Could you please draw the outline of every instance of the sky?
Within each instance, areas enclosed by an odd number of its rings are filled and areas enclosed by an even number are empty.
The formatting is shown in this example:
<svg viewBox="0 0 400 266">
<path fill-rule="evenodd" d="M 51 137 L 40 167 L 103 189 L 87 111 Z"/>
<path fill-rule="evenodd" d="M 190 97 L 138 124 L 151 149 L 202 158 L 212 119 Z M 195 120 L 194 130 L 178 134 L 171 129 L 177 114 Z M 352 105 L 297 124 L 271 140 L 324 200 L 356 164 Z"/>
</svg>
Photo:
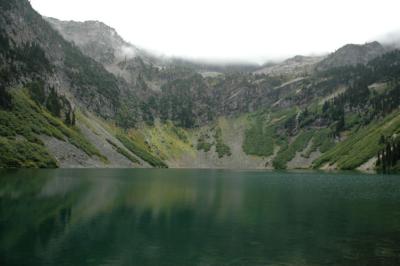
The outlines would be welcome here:
<svg viewBox="0 0 400 266">
<path fill-rule="evenodd" d="M 362 44 L 369 41 L 392 38 L 400 29 L 400 21 L 399 16 L 400 0 L 363 0 L 214 0 L 30 0 L 32 5 L 40 14 L 64 20 L 73 20 L 77 21 L 94 20 L 101 21 L 114 28 L 126 41 L 160 55 L 182 57 L 198 60 L 220 62 L 246 62 L 261 63 L 271 60 L 278 60 L 296 55 L 317 55 L 332 52 L 348 43 Z"/>
</svg>

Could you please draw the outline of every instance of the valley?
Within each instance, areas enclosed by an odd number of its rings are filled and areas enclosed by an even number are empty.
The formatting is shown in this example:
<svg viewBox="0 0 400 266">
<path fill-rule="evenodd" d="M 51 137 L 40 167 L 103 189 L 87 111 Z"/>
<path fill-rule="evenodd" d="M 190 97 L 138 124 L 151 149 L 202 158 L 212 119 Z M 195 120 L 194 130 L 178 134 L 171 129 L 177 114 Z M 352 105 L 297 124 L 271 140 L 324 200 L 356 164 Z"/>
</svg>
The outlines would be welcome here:
<svg viewBox="0 0 400 266">
<path fill-rule="evenodd" d="M 175 58 L 158 57 L 125 41 L 114 29 L 99 21 L 73 22 L 44 17 L 34 11 L 27 0 L 0 1 L 0 149 L 0 167 L 98 167 L 223 168 L 246 169 L 311 169 L 334 170 L 393 171 L 399 169 L 400 149 L 398 135 L 400 131 L 400 51 L 376 42 L 346 45 L 331 54 L 320 56 L 298 56 L 276 63 L 269 63 L 261 66 L 241 64 L 216 65 Z"/>
</svg>

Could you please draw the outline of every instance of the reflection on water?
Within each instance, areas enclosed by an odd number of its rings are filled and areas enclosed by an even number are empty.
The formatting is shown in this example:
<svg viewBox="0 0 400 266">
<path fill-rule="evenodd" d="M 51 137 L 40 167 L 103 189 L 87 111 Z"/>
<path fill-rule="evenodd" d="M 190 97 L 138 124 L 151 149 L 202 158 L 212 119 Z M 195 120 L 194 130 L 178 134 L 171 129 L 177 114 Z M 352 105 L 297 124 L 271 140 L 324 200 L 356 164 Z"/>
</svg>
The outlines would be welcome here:
<svg viewBox="0 0 400 266">
<path fill-rule="evenodd" d="M 395 176 L 370 176 L 351 173 L 339 174 L 266 172 L 258 171 L 180 170 L 134 169 L 114 170 L 25 170 L 0 172 L 0 265 L 232 265 L 400 265 L 400 178 Z"/>
</svg>

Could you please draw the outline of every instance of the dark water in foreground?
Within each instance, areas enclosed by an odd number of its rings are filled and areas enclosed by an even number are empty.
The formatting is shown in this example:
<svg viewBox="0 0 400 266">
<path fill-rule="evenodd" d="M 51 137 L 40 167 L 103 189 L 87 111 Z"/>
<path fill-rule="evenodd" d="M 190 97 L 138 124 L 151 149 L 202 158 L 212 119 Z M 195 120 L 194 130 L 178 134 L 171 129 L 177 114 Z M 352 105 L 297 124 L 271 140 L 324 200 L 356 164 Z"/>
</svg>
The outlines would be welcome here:
<svg viewBox="0 0 400 266">
<path fill-rule="evenodd" d="M 310 172 L 296 173 L 250 171 L 187 170 L 29 170 L 0 172 L 0 265 L 196 265 L 400 265 L 400 176 L 363 175 L 352 173 L 327 174 Z"/>
</svg>

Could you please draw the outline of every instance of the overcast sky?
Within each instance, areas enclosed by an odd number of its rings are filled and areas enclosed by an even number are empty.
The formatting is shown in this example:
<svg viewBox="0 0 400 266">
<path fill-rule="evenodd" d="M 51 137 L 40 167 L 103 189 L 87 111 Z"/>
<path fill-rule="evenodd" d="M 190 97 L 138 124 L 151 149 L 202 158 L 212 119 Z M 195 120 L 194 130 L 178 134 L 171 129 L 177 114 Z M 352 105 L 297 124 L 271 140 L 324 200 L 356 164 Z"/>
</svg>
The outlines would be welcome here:
<svg viewBox="0 0 400 266">
<path fill-rule="evenodd" d="M 388 33 L 397 32 L 400 28 L 400 0 L 363 1 L 353 0 L 244 0 L 84 0 L 31 0 L 32 6 L 43 15 L 65 20 L 99 20 L 115 28 L 124 39 L 139 47 L 168 56 L 178 56 L 196 59 L 222 61 L 248 61 L 260 63 L 269 60 L 280 59 L 299 54 L 319 54 L 333 51 L 346 43 L 363 43 L 383 37 Z"/>
</svg>

